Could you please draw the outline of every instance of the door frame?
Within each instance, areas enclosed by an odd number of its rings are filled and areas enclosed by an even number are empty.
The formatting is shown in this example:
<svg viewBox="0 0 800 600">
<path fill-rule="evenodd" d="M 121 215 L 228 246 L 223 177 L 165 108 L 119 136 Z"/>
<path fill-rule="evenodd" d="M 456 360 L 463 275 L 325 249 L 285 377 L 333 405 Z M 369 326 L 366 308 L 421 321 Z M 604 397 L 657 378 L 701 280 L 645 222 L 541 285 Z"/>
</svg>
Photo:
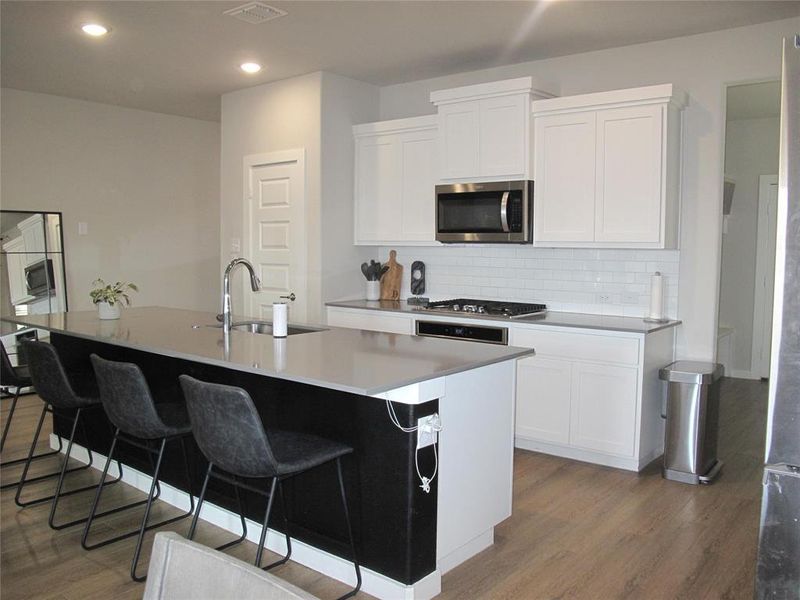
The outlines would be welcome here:
<svg viewBox="0 0 800 600">
<path fill-rule="evenodd" d="M 770 362 L 763 360 L 763 347 L 770 348 L 772 331 L 767 332 L 763 325 L 767 316 L 772 314 L 772 306 L 765 306 L 765 288 L 758 283 L 766 276 L 770 259 L 774 262 L 775 256 L 770 256 L 767 251 L 769 246 L 767 220 L 767 210 L 768 194 L 772 185 L 777 186 L 778 175 L 759 175 L 758 212 L 756 248 L 756 267 L 754 283 L 754 294 L 751 360 L 751 374 L 753 378 L 763 378 L 769 376 Z M 755 334 L 760 331 L 760 335 Z"/>
<path fill-rule="evenodd" d="M 301 223 L 295 225 L 302 225 L 302 243 L 298 245 L 302 250 L 302 256 L 298 258 L 302 267 L 302 279 L 304 285 L 301 291 L 305 299 L 306 314 L 310 308 L 308 300 L 308 249 L 307 234 L 308 230 L 306 218 L 307 210 L 306 180 L 307 174 L 305 162 L 305 148 L 296 148 L 286 150 L 246 155 L 243 158 L 243 184 L 241 200 L 242 214 L 242 245 L 243 255 L 250 261 L 253 256 L 250 211 L 253 194 L 251 187 L 250 174 L 252 169 L 256 167 L 276 165 L 296 162 L 300 170 L 300 193 L 303 219 Z M 241 284 L 244 301 L 247 313 L 252 310 L 252 294 L 249 290 L 248 282 L 243 278 Z M 302 320 L 307 319 L 307 313 Z"/>
</svg>

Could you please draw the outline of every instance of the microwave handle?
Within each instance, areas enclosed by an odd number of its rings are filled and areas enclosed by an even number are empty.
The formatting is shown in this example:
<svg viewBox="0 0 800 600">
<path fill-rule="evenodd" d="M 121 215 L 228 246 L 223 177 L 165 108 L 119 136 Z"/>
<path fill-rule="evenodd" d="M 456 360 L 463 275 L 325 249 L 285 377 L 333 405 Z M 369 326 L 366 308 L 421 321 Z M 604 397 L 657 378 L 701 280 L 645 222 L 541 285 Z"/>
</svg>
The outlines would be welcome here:
<svg viewBox="0 0 800 600">
<path fill-rule="evenodd" d="M 511 232 L 508 223 L 508 207 L 509 191 L 504 191 L 501 201 L 500 215 L 503 232 L 506 233 Z"/>
</svg>

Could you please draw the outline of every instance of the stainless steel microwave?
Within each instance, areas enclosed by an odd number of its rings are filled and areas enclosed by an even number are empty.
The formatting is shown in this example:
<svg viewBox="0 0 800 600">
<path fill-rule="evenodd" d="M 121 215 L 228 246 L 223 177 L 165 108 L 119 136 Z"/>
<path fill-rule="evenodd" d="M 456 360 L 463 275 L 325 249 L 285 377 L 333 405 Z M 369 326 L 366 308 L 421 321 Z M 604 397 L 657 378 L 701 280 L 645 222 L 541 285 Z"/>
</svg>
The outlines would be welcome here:
<svg viewBox="0 0 800 600">
<path fill-rule="evenodd" d="M 54 275 L 52 259 L 44 259 L 25 268 L 25 278 L 27 294 L 36 297 L 44 296 L 48 295 L 54 291 Z"/>
<path fill-rule="evenodd" d="M 495 182 L 449 184 L 436 186 L 436 240 L 445 243 L 516 243 L 523 244 L 532 242 L 533 192 L 533 181 L 505 181 Z"/>
</svg>

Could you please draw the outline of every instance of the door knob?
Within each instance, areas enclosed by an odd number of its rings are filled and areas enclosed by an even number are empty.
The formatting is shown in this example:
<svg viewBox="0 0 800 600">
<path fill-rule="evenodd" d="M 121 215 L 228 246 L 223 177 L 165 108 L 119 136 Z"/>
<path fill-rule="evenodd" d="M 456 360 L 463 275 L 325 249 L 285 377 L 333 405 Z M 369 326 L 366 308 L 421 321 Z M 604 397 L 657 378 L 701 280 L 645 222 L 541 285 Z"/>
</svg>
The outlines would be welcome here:
<svg viewBox="0 0 800 600">
<path fill-rule="evenodd" d="M 288 295 L 279 296 L 281 297 L 279 298 L 286 299 L 287 299 L 293 302 L 296 300 L 296 295 L 292 292 Z"/>
</svg>

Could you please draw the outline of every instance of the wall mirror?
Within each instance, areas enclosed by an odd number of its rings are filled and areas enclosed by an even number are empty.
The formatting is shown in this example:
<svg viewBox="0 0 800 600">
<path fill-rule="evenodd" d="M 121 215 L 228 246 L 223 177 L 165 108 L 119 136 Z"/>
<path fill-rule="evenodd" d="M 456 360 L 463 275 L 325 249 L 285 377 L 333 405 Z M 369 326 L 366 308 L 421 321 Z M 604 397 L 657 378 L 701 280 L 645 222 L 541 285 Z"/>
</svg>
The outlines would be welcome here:
<svg viewBox="0 0 800 600">
<path fill-rule="evenodd" d="M 61 213 L 53 212 L 18 211 L 0 210 L 0 315 L 5 316 L 64 312 L 68 309 Z M 10 355 L 15 354 L 18 337 L 35 337 L 44 333 L 3 322 L 0 327 L 3 343 Z"/>
</svg>

